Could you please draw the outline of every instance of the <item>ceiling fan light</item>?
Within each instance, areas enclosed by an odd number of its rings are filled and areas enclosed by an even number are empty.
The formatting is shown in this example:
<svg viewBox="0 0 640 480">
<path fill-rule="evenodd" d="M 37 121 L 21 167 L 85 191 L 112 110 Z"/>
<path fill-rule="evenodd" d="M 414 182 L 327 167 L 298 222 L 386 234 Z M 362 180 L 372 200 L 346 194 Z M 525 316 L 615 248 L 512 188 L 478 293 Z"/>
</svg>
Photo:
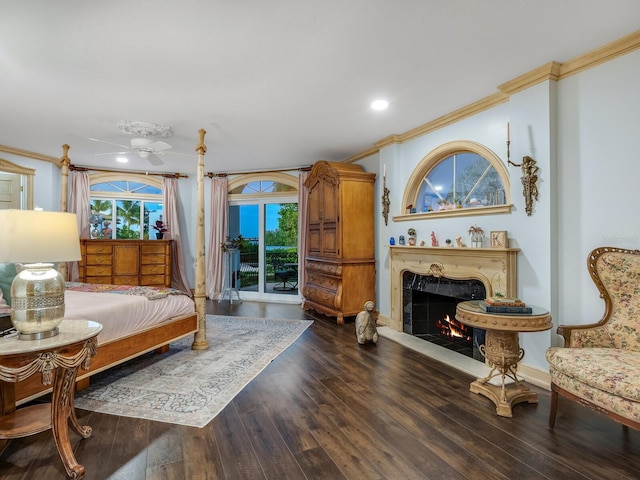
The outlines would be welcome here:
<svg viewBox="0 0 640 480">
<path fill-rule="evenodd" d="M 116 160 L 117 162 L 122 163 L 128 163 L 128 158 L 124 157 L 117 157 Z"/>
</svg>

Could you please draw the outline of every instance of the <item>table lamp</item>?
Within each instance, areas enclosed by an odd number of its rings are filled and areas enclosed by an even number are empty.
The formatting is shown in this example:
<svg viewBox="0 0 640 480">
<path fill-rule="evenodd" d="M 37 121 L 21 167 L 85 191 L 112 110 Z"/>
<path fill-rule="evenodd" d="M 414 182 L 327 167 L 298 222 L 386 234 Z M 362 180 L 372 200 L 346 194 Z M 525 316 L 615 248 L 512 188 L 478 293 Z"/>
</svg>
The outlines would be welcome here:
<svg viewBox="0 0 640 480">
<path fill-rule="evenodd" d="M 65 287 L 65 280 L 51 262 L 76 261 L 81 259 L 78 229 L 76 215 L 70 213 L 7 209 L 0 211 L 0 226 L 3 233 L 0 243 L 0 262 L 11 262 L 25 264 L 17 267 L 18 272 L 11 285 L 11 320 L 18 333 L 18 338 L 24 340 L 37 340 L 58 335 L 58 326 L 62 321 L 65 311 L 64 297 Z"/>
</svg>

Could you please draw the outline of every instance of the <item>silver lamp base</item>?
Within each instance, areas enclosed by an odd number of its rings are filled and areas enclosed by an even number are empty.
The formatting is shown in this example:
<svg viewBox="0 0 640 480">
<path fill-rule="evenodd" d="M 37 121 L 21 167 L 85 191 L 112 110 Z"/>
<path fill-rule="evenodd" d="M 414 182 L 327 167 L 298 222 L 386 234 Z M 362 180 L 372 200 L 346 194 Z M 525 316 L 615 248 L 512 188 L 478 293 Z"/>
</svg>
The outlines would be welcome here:
<svg viewBox="0 0 640 480">
<path fill-rule="evenodd" d="M 18 338 L 22 340 L 35 340 L 52 337 L 58 334 L 58 326 L 62 321 L 65 311 L 64 299 L 65 281 L 58 271 L 53 268 L 53 264 L 47 263 L 39 263 L 35 264 L 27 264 L 16 276 L 11 286 L 11 320 L 18 333 Z"/>
<path fill-rule="evenodd" d="M 53 337 L 59 334 L 59 330 L 57 326 L 53 329 L 48 331 L 43 332 L 27 333 L 18 333 L 17 339 L 21 340 L 39 340 L 47 338 Z"/>
</svg>

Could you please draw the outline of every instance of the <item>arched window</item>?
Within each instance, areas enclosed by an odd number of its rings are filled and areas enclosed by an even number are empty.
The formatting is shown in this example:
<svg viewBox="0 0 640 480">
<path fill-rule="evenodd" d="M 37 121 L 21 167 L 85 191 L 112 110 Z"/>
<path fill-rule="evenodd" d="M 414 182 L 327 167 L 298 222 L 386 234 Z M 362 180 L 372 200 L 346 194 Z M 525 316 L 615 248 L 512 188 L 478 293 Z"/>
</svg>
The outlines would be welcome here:
<svg viewBox="0 0 640 480">
<path fill-rule="evenodd" d="M 129 174 L 109 174 L 100 173 L 91 175 L 90 180 L 91 238 L 136 239 L 149 239 L 150 227 L 158 220 L 163 221 L 162 184 L 160 179 L 152 176 Z"/>
<path fill-rule="evenodd" d="M 510 201 L 509 176 L 504 163 L 491 150 L 477 143 L 468 141 L 458 141 L 444 144 L 430 152 L 419 164 L 409 179 L 403 200 L 403 204 L 408 210 L 404 216 L 414 218 L 416 214 L 423 218 L 464 215 L 474 215 L 492 213 L 509 213 L 511 208 Z M 403 220 L 403 214 L 398 219 Z"/>
</svg>

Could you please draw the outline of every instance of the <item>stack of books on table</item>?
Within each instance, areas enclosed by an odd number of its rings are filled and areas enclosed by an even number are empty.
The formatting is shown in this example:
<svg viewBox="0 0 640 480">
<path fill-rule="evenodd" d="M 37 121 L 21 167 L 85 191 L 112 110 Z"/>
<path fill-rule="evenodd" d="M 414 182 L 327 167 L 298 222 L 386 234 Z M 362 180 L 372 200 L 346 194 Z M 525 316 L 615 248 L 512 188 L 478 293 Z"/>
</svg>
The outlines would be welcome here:
<svg viewBox="0 0 640 480">
<path fill-rule="evenodd" d="M 488 313 L 502 313 L 525 314 L 531 314 L 533 309 L 517 298 L 495 297 L 487 297 L 484 301 L 480 301 L 479 305 L 481 309 Z"/>
</svg>

